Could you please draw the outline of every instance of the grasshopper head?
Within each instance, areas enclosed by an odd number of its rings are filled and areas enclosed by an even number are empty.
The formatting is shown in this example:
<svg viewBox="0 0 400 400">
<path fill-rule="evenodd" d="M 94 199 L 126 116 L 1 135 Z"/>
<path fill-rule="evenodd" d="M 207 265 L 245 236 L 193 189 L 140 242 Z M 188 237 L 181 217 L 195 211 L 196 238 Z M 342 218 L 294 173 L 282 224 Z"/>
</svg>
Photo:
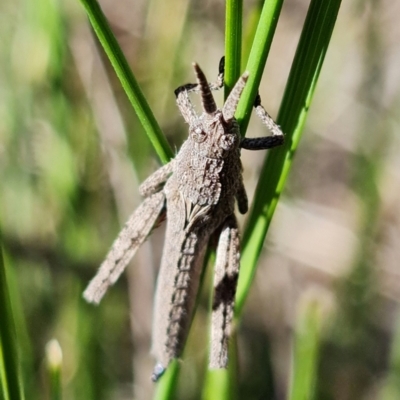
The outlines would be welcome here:
<svg viewBox="0 0 400 400">
<path fill-rule="evenodd" d="M 222 109 L 218 109 L 215 102 L 205 75 L 198 65 L 194 63 L 193 65 L 196 74 L 202 100 L 203 112 L 201 116 L 195 119 L 190 125 L 189 132 L 189 136 L 192 141 L 198 144 L 197 149 L 202 155 L 212 158 L 225 158 L 229 152 L 238 148 L 240 136 L 238 124 L 234 116 L 241 95 L 249 75 L 247 71 L 241 76 L 228 97 Z"/>
</svg>

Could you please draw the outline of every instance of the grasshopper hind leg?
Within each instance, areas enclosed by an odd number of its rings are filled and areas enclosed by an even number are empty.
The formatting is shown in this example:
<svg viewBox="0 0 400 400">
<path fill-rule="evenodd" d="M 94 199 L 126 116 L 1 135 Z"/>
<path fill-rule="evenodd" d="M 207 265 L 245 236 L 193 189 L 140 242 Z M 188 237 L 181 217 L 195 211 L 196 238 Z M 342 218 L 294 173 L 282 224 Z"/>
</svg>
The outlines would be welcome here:
<svg viewBox="0 0 400 400">
<path fill-rule="evenodd" d="M 240 250 L 239 235 L 236 217 L 233 214 L 226 219 L 223 225 L 220 236 L 217 250 L 214 274 L 214 293 L 211 328 L 211 346 L 209 366 L 212 369 L 216 369 L 227 368 L 228 360 L 228 344 L 231 334 L 234 309 L 234 303 L 239 272 L 240 256 Z"/>
<path fill-rule="evenodd" d="M 161 191 L 146 198 L 134 212 L 129 219 L 113 244 L 106 258 L 101 265 L 95 277 L 93 278 L 84 292 L 83 297 L 89 302 L 98 304 L 110 286 L 115 283 L 125 268 L 140 246 L 146 239 L 157 222 L 162 215 L 165 204 L 165 194 Z"/>
</svg>

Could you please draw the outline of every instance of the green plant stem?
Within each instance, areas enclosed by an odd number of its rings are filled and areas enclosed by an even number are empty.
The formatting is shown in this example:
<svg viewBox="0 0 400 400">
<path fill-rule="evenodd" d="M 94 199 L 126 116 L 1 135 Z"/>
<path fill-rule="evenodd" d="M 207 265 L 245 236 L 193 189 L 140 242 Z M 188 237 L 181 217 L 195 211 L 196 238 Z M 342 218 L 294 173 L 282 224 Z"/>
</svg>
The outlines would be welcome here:
<svg viewBox="0 0 400 400">
<path fill-rule="evenodd" d="M 241 260 L 241 269 L 236 300 L 236 317 L 240 316 L 256 270 L 256 264 L 262 249 L 266 234 L 281 193 L 285 185 L 292 163 L 294 154 L 301 138 L 304 126 L 319 75 L 332 33 L 340 6 L 342 0 L 332 0 L 326 1 L 312 0 L 308 12 L 292 66 L 277 120 L 286 134 L 285 144 L 270 153 L 263 166 L 245 231 L 243 239 L 243 248 Z"/>
<path fill-rule="evenodd" d="M 62 378 L 61 380 L 62 372 L 61 374 L 62 366 L 62 351 L 60 346 L 57 340 L 53 339 L 46 346 L 46 357 L 47 371 L 49 383 L 49 398 L 52 400 L 61 400 L 62 396 Z"/>
<path fill-rule="evenodd" d="M 123 54 L 118 43 L 113 34 L 103 13 L 96 0 L 80 0 L 87 11 L 88 16 L 93 28 L 123 87 L 142 125 L 156 152 L 163 163 L 167 162 L 173 157 L 173 153 L 150 108 Z"/>
<path fill-rule="evenodd" d="M 284 0 L 269 0 L 264 3 L 259 21 L 247 64 L 246 69 L 250 74 L 245 88 L 241 96 L 235 116 L 239 122 L 242 136 L 245 135 L 256 95 L 259 87 L 269 51 L 270 49 L 282 6 Z"/>
<path fill-rule="evenodd" d="M 49 371 L 50 391 L 50 399 L 53 400 L 61 400 L 62 398 L 62 394 L 61 373 L 61 369 L 55 369 Z"/>
<path fill-rule="evenodd" d="M 294 350 L 292 374 L 292 380 L 290 386 L 290 391 L 289 400 L 296 400 L 313 399 L 315 394 L 316 373 L 318 362 L 318 354 L 320 342 L 320 337 L 322 325 L 322 312 L 320 304 L 316 301 L 312 301 L 307 303 L 304 310 L 300 310 L 294 341 Z"/>
<path fill-rule="evenodd" d="M 392 343 L 391 347 L 389 363 L 389 369 L 381 389 L 379 399 L 384 400 L 391 400 L 395 399 L 400 398 L 400 316 L 399 314 L 395 317 L 397 319 Z"/>
<path fill-rule="evenodd" d="M 227 369 L 208 369 L 207 372 L 205 382 L 203 386 L 202 400 L 211 400 L 215 399 L 222 400 L 234 400 L 238 399 L 238 381 L 237 338 L 235 332 L 230 339 L 229 348 L 229 363 Z"/>
<path fill-rule="evenodd" d="M 167 369 L 164 375 L 160 379 L 160 380 L 157 384 L 156 390 L 155 394 L 153 398 L 155 400 L 167 400 L 175 398 L 174 394 L 176 389 L 177 381 L 180 369 L 179 361 L 175 358 L 170 364 Z"/>
<path fill-rule="evenodd" d="M 224 77 L 225 91 L 225 99 L 226 99 L 240 75 L 241 59 L 242 29 L 242 18 L 243 0 L 227 0 L 226 5 L 225 39 L 225 73 Z"/>
<path fill-rule="evenodd" d="M 0 244 L 0 331 L 0 381 L 1 389 L 0 394 L 7 400 L 23 400 L 24 398 L 22 379 L 19 363 L 17 338 L 14 319 L 11 304 L 9 286 L 7 281 L 7 277 L 2 249 Z"/>
</svg>

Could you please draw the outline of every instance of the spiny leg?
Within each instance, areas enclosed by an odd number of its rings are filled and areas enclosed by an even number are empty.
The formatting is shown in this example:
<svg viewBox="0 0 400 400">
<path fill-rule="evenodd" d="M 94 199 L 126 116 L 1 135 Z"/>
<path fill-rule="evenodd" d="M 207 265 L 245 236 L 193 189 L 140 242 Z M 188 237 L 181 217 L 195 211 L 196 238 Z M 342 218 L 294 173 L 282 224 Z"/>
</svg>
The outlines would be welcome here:
<svg viewBox="0 0 400 400">
<path fill-rule="evenodd" d="M 168 238 L 164 246 L 160 270 L 158 275 L 154 306 L 152 352 L 157 361 L 152 377 L 152 381 L 157 381 L 164 372 L 172 360 L 180 357 L 186 341 L 192 318 L 199 286 L 208 236 L 201 233 L 198 229 L 193 231 L 189 226 L 190 222 L 185 222 L 186 228 L 179 231 L 174 223 L 178 215 L 173 211 L 170 219 L 168 214 L 166 237 Z M 170 202 L 168 211 L 170 214 L 173 206 Z"/>
<path fill-rule="evenodd" d="M 145 240 L 161 215 L 165 205 L 165 196 L 164 192 L 159 192 L 145 199 L 137 209 L 133 213 L 129 219 L 113 244 L 106 258 L 101 265 L 96 275 L 90 282 L 83 295 L 87 301 L 98 304 L 109 287 L 114 284 L 138 249 Z"/>
<path fill-rule="evenodd" d="M 228 342 L 231 335 L 235 296 L 239 271 L 240 258 L 239 237 L 237 222 L 233 214 L 225 220 L 220 236 L 217 251 L 214 275 L 214 294 L 211 329 L 211 346 L 209 367 L 215 369 L 226 368 L 228 363 Z"/>
<path fill-rule="evenodd" d="M 241 142 L 240 147 L 248 150 L 260 150 L 267 149 L 279 146 L 284 143 L 284 134 L 280 128 L 270 116 L 265 109 L 261 104 L 261 99 L 259 94 L 257 94 L 254 104 L 255 109 L 256 113 L 261 120 L 264 125 L 271 131 L 272 135 L 273 136 L 269 136 L 257 138 L 243 138 Z"/>
<path fill-rule="evenodd" d="M 147 197 L 159 191 L 161 187 L 166 181 L 172 172 L 173 172 L 174 160 L 171 160 L 170 162 L 161 167 L 152 174 L 140 185 L 139 190 L 141 196 Z"/>
<path fill-rule="evenodd" d="M 268 137 L 264 138 L 247 139 L 246 138 L 242 140 L 242 144 L 250 147 L 245 147 L 241 145 L 242 148 L 251 149 L 253 150 L 274 147 L 282 144 L 284 140 L 284 134 L 281 130 L 279 126 L 275 122 L 269 115 L 261 103 L 261 98 L 258 92 L 253 105 L 254 106 L 256 113 L 261 120 L 264 125 L 271 131 L 273 138 Z M 219 68 L 219 72 L 218 79 L 220 79 L 220 87 L 224 86 L 224 77 L 225 57 L 223 56 L 220 61 Z M 261 141 L 257 140 L 261 139 Z"/>
</svg>

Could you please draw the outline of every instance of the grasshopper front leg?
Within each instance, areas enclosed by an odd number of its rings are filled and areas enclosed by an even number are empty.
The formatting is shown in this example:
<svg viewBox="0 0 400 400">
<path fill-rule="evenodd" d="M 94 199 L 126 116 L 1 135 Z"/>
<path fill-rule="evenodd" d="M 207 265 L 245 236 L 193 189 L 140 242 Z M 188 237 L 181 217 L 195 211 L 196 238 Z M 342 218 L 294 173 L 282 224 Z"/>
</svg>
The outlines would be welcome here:
<svg viewBox="0 0 400 400">
<path fill-rule="evenodd" d="M 166 181 L 173 171 L 174 165 L 174 160 L 172 160 L 157 170 L 144 181 L 139 187 L 139 191 L 142 197 L 147 197 L 159 191 L 160 191 L 161 187 Z"/>
<path fill-rule="evenodd" d="M 241 140 L 240 147 L 249 150 L 261 150 L 268 149 L 282 145 L 284 142 L 284 134 L 280 128 L 272 118 L 261 104 L 261 99 L 258 93 L 254 105 L 257 116 L 261 119 L 261 122 L 272 132 L 272 136 L 261 137 L 257 138 L 244 138 Z"/>
</svg>

